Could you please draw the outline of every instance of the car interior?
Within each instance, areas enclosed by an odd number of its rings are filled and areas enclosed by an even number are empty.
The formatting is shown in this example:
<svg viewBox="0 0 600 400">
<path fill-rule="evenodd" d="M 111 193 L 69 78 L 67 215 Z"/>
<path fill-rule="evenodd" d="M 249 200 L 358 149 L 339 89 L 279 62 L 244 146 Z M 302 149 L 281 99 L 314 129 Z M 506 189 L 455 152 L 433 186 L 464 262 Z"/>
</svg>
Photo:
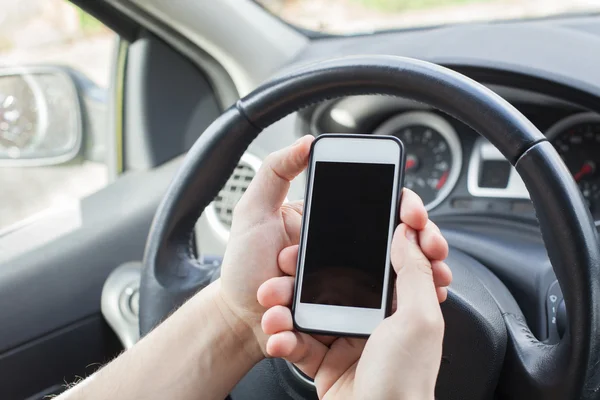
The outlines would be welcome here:
<svg viewBox="0 0 600 400">
<path fill-rule="evenodd" d="M 488 22 L 460 23 L 355 34 L 325 34 L 293 26 L 254 1 L 71 0 L 119 35 L 105 116 L 93 115 L 95 100 L 84 77 L 69 69 L 33 69 L 35 73 L 56 73 L 73 84 L 84 135 L 105 135 L 113 179 L 102 189 L 80 200 L 77 208 L 41 216 L 0 231 L 0 398 L 39 399 L 62 392 L 67 384 L 87 376 L 138 341 L 194 293 L 218 278 L 235 206 L 266 156 L 307 134 L 335 133 L 393 135 L 403 140 L 407 153 L 405 186 L 420 195 L 431 217 L 451 245 L 447 262 L 455 276 L 442 309 L 446 325 L 442 363 L 436 391 L 437 399 L 555 399 L 600 397 L 600 251 L 597 228 L 600 223 L 600 37 L 600 14 L 588 13 Z M 313 381 L 283 359 L 267 359 L 257 364 L 231 392 L 230 399 L 317 399 Z M 304 198 L 305 174 L 292 182 L 288 200 Z"/>
</svg>

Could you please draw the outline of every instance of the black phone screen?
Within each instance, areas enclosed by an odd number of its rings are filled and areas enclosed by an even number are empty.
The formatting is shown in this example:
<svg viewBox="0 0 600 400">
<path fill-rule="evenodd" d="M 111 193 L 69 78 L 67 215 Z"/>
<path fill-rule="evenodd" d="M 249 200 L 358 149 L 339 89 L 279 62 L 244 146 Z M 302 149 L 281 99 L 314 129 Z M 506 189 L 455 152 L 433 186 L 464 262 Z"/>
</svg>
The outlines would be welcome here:
<svg viewBox="0 0 600 400">
<path fill-rule="evenodd" d="M 315 166 L 307 237 L 300 302 L 306 303 L 367 308 L 381 308 L 382 301 L 391 208 L 394 180 L 394 164 L 378 164 L 335 162 L 316 162 Z"/>
</svg>

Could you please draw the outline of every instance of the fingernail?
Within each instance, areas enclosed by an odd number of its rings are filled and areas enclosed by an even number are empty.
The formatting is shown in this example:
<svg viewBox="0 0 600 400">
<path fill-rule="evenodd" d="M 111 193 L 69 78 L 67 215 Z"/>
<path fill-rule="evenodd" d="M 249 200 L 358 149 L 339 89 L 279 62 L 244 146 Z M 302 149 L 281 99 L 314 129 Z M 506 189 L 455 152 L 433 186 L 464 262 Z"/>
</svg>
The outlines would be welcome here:
<svg viewBox="0 0 600 400">
<path fill-rule="evenodd" d="M 411 242 L 416 244 L 417 242 L 417 235 L 416 231 L 410 228 L 407 228 L 406 231 L 406 238 Z"/>
</svg>

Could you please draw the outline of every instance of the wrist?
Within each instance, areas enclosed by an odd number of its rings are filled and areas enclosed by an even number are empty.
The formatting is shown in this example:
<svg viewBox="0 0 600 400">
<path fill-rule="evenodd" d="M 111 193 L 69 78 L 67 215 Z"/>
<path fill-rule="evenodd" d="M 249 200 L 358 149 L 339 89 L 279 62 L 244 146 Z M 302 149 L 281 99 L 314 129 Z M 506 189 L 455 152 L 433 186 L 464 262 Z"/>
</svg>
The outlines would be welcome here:
<svg viewBox="0 0 600 400">
<path fill-rule="evenodd" d="M 232 339 L 236 342 L 239 350 L 244 352 L 250 362 L 257 363 L 265 357 L 256 334 L 257 327 L 250 323 L 236 310 L 230 304 L 223 292 L 221 286 L 220 278 L 202 291 L 210 290 L 209 297 L 211 300 L 211 306 L 212 310 L 218 317 L 224 325 L 228 327 L 227 331 L 231 334 Z M 258 326 L 259 331 L 261 326 Z"/>
</svg>

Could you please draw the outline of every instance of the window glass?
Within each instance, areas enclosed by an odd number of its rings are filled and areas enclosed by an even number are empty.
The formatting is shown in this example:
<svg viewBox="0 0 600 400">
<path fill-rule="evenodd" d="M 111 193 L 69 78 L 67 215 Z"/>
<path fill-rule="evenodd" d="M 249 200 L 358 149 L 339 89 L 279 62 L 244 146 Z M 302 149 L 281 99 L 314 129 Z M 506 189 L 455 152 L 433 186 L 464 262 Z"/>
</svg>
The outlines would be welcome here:
<svg viewBox="0 0 600 400">
<path fill-rule="evenodd" d="M 71 206 L 82 198 L 100 189 L 108 183 L 107 150 L 107 139 L 114 134 L 114 127 L 108 126 L 107 119 L 110 81 L 114 62 L 116 35 L 96 19 L 64 0 L 0 0 L 0 232 L 28 218 L 40 213 Z"/>
<path fill-rule="evenodd" d="M 566 14 L 586 14 L 600 11 L 600 0 L 256 0 L 264 7 L 287 22 L 302 28 L 326 33 L 341 34 L 366 33 L 379 30 L 397 29 L 460 23 L 548 17 Z"/>
</svg>

